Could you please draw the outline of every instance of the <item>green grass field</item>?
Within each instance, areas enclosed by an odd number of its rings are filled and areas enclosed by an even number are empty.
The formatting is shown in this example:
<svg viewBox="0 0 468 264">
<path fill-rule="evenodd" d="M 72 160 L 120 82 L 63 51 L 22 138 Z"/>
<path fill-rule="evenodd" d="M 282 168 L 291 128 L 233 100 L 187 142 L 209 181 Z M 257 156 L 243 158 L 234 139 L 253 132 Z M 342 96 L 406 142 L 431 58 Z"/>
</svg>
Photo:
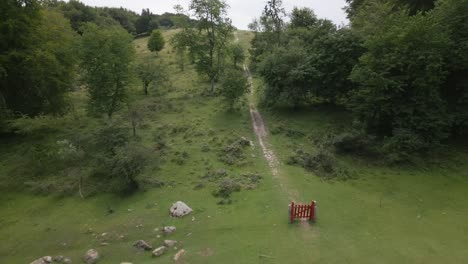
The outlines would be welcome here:
<svg viewBox="0 0 468 264">
<path fill-rule="evenodd" d="M 351 157 L 340 157 L 340 163 L 356 175 L 356 179 L 345 181 L 323 181 L 312 173 L 285 163 L 296 147 L 313 150 L 314 144 L 307 138 L 310 134 L 323 133 L 337 126 L 347 125 L 348 117 L 339 111 L 316 109 L 305 111 L 261 110 L 268 128 L 284 125 L 307 135 L 299 138 L 289 137 L 283 133 L 268 136 L 270 146 L 275 152 L 280 162 L 279 171 L 285 181 L 274 180 L 253 132 L 247 104 L 237 111 L 227 111 L 223 99 L 202 96 L 201 92 L 209 87 L 209 83 L 198 77 L 192 65 L 182 72 L 177 68 L 173 52 L 168 45 L 159 55 L 169 66 L 172 84 L 145 98 L 138 82 L 134 84 L 134 96 L 138 105 L 154 106 L 162 111 L 145 112 L 144 125 L 138 131 L 141 141 L 149 147 L 154 146 L 154 133 L 165 132 L 168 150 L 158 170 L 154 165 L 144 172 L 145 176 L 166 182 L 162 188 L 152 188 L 124 198 L 106 193 L 81 200 L 77 195 L 65 198 L 54 195 L 36 195 L 12 188 L 8 183 L 20 158 L 14 151 L 27 149 L 32 140 L 15 137 L 13 141 L 0 143 L 0 186 L 2 194 L 0 204 L 0 263 L 28 263 L 44 255 L 65 255 L 78 264 L 87 249 L 95 248 L 103 255 L 98 263 L 170 263 L 177 250 L 171 249 L 161 257 L 152 258 L 151 253 L 138 251 L 131 244 L 142 238 L 157 248 L 165 239 L 179 240 L 178 248 L 187 250 L 182 263 L 445 263 L 464 263 L 468 257 L 468 172 L 467 153 L 459 151 L 451 155 L 437 165 L 421 167 L 387 167 Z M 194 189 L 206 171 L 225 169 L 230 176 L 245 173 L 259 173 L 263 178 L 257 188 L 234 193 L 230 205 L 218 205 L 219 198 L 212 196 L 215 186 L 212 182 L 199 190 Z M 318 201 L 318 221 L 314 224 L 288 224 L 287 206 L 289 202 L 288 191 L 297 192 L 303 202 Z M 241 165 L 226 165 L 219 160 L 220 150 L 228 141 L 244 136 L 255 144 L 245 149 L 246 160 Z M 172 203 L 181 199 L 195 210 L 191 215 L 181 219 L 170 218 L 168 211 Z M 149 56 L 146 46 L 147 37 L 135 41 L 139 56 Z M 73 96 L 77 108 L 84 108 L 85 92 L 75 92 Z M 62 134 L 53 132 L 38 138 L 52 142 L 62 139 Z M 176 225 L 176 233 L 165 236 L 159 230 L 166 225 Z M 240 43 L 246 48 L 252 35 L 246 32 L 239 32 Z M 186 152 L 188 157 L 183 165 L 172 161 L 178 157 L 177 152 Z M 171 128 L 185 127 L 186 132 L 170 133 Z M 254 79 L 255 88 L 260 89 L 261 81 Z M 166 40 L 175 32 L 169 30 L 165 34 Z M 109 205 L 115 211 L 111 214 L 107 213 Z M 205 145 L 209 146 L 209 151 L 201 151 Z"/>
</svg>

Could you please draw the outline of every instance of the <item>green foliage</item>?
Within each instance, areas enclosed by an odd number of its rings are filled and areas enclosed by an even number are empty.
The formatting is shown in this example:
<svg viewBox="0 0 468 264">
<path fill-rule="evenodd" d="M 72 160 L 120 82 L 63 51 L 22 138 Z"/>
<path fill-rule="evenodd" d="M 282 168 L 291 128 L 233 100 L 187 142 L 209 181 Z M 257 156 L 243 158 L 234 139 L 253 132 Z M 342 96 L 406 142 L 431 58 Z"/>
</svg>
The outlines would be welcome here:
<svg viewBox="0 0 468 264">
<path fill-rule="evenodd" d="M 265 91 L 265 103 L 271 105 L 283 102 L 297 106 L 309 100 L 310 90 L 309 91 L 310 84 L 307 77 L 313 68 L 308 67 L 308 56 L 303 44 L 300 40 L 289 43 L 288 47 L 275 47 L 271 53 L 267 54 L 258 67 L 258 71 L 264 79 L 266 84 Z"/>
<path fill-rule="evenodd" d="M 87 24 L 84 30 L 81 43 L 81 66 L 84 70 L 84 79 L 87 85 L 90 98 L 88 108 L 90 113 L 97 115 L 106 114 L 110 118 L 114 112 L 120 108 L 127 97 L 127 87 L 132 76 L 131 64 L 134 58 L 135 50 L 132 41 L 132 37 L 126 31 L 119 27 L 109 27 L 107 28 L 99 27 L 93 24 Z"/>
<path fill-rule="evenodd" d="M 106 170 L 110 171 L 107 176 L 111 178 L 109 184 L 110 191 L 120 193 L 131 193 L 139 188 L 137 176 L 141 174 L 146 166 L 150 156 L 151 155 L 148 149 L 140 145 L 133 143 L 120 147 L 116 148 L 115 155 L 106 161 Z"/>
<path fill-rule="evenodd" d="M 243 64 L 246 58 L 245 52 L 242 46 L 238 43 L 231 46 L 230 49 L 231 55 L 230 53 L 234 66 L 234 67 L 238 67 L 238 64 Z"/>
<path fill-rule="evenodd" d="M 229 103 L 231 109 L 233 108 L 235 103 L 243 96 L 248 92 L 249 88 L 249 84 L 247 79 L 243 71 L 236 69 L 231 69 L 226 71 L 223 77 L 222 84 L 220 91 L 220 93 Z"/>
<path fill-rule="evenodd" d="M 420 14 L 410 17 L 401 11 L 391 16 L 381 24 L 382 28 L 378 34 L 366 38 L 365 46 L 369 51 L 363 55 L 351 74 L 351 79 L 359 85 L 350 98 L 350 108 L 355 112 L 357 117 L 365 123 L 368 132 L 382 137 L 394 136 L 399 131 L 407 131 L 403 134 L 414 133 L 418 139 L 413 142 L 424 142 L 415 144 L 415 149 L 422 151 L 429 146 L 438 143 L 449 136 L 450 119 L 447 112 L 447 106 L 444 102 L 439 90 L 447 74 L 444 63 L 444 57 L 447 51 L 450 41 L 441 25 L 431 18 Z M 397 140 L 394 142 L 406 142 Z"/>
<path fill-rule="evenodd" d="M 138 76 L 142 81 L 145 95 L 148 95 L 148 88 L 152 83 L 159 86 L 168 82 L 169 81 L 168 74 L 165 67 L 159 59 L 159 62 L 157 58 L 150 57 L 142 59 L 136 67 L 136 71 Z"/>
<path fill-rule="evenodd" d="M 295 28 L 306 28 L 311 27 L 318 23 L 318 19 L 313 10 L 305 7 L 303 8 L 294 7 L 292 11 L 291 16 L 290 27 Z"/>
<path fill-rule="evenodd" d="M 3 115 L 7 111 L 13 114 L 37 115 L 42 114 L 61 114 L 67 109 L 67 92 L 71 87 L 74 75 L 74 68 L 76 61 L 75 52 L 73 48 L 75 37 L 67 20 L 60 14 L 56 12 L 42 10 L 36 1 L 27 1 L 24 5 L 16 1 L 8 1 L 2 2 L 2 15 L 0 19 L 1 36 L 0 55 L 0 95 Z"/>
<path fill-rule="evenodd" d="M 228 5 L 223 0 L 192 0 L 188 8 L 194 13 L 197 22 L 195 27 L 199 30 L 184 30 L 175 36 L 175 41 L 177 49 L 182 50 L 184 46 L 188 48 L 193 61 L 195 62 L 197 71 L 200 75 L 204 75 L 208 77 L 211 83 L 210 93 L 214 96 L 214 86 L 223 71 L 227 52 L 228 41 L 231 40 L 233 28 L 230 19 L 226 17 Z"/>
<path fill-rule="evenodd" d="M 157 52 L 161 51 L 164 47 L 165 43 L 165 41 L 160 31 L 158 30 L 153 30 L 149 39 L 148 44 L 148 49 L 153 52 Z"/>
</svg>

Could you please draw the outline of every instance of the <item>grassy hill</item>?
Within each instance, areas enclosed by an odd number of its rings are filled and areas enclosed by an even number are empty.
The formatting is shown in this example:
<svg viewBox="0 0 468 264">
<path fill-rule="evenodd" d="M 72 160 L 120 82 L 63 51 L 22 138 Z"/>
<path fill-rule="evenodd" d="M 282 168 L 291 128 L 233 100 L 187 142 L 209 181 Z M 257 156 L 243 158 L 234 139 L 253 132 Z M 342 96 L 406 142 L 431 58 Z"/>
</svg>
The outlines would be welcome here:
<svg viewBox="0 0 468 264">
<path fill-rule="evenodd" d="M 160 187 L 150 186 L 130 196 L 99 194 L 81 200 L 76 191 L 65 197 L 52 193 L 34 194 L 20 186 L 11 184 L 11 178 L 20 179 L 27 164 L 23 158 L 35 144 L 48 145 L 67 138 L 70 134 L 62 129 L 44 130 L 33 136 L 15 136 L 0 144 L 0 185 L 2 196 L 0 203 L 0 258 L 2 263 L 28 263 L 44 255 L 64 255 L 79 264 L 86 250 L 94 247 L 103 256 L 98 263 L 170 263 L 177 250 L 172 249 L 156 259 L 148 252 L 139 251 L 131 246 L 140 238 L 157 247 L 167 238 L 179 241 L 177 248 L 186 250 L 185 263 L 463 263 L 468 256 L 468 238 L 465 234 L 468 229 L 468 209 L 464 204 L 468 196 L 468 153 L 456 152 L 439 163 L 422 167 L 391 167 L 350 156 L 338 156 L 338 163 L 353 176 L 348 181 L 326 181 L 300 167 L 286 164 L 289 158 L 298 147 L 310 152 L 316 148 L 315 138 L 347 124 L 348 117 L 340 111 L 318 108 L 311 111 L 261 110 L 269 130 L 268 143 L 279 159 L 279 171 L 284 181 L 273 177 L 252 129 L 247 100 L 237 111 L 229 111 L 221 98 L 201 95 L 209 86 L 208 81 L 198 78 L 192 64 L 180 72 L 170 45 L 158 55 L 167 65 L 171 83 L 150 91 L 150 96 L 144 96 L 140 82 L 134 81 L 132 96 L 136 104 L 142 108 L 142 121 L 137 130 L 138 140 L 153 151 L 154 158 L 140 177 L 151 183 L 163 183 Z M 81 90 L 72 93 L 76 111 L 57 123 L 78 133 L 87 134 L 101 121 L 85 116 L 85 92 Z M 318 201 L 318 221 L 314 224 L 288 224 L 287 209 L 291 192 L 296 192 L 299 202 Z M 170 218 L 168 211 L 172 203 L 180 200 L 185 202 L 195 210 L 191 215 L 181 219 Z M 221 185 L 233 182 L 243 182 L 243 189 L 226 198 L 213 196 Z M 242 158 L 234 159 L 226 149 L 245 137 L 254 145 L 239 147 Z M 151 56 L 146 47 L 147 37 L 134 41 L 139 56 Z M 239 40 L 247 50 L 252 35 L 247 32 L 238 32 Z M 115 116 L 116 122 L 131 126 L 124 110 Z M 165 235 L 160 230 L 167 225 L 176 225 L 176 233 Z M 255 90 L 261 89 L 261 81 L 254 78 Z M 252 175 L 262 176 L 260 181 L 249 182 Z M 164 36 L 168 40 L 175 31 L 165 31 Z M 162 142 L 166 146 L 163 152 L 158 151 Z"/>
</svg>

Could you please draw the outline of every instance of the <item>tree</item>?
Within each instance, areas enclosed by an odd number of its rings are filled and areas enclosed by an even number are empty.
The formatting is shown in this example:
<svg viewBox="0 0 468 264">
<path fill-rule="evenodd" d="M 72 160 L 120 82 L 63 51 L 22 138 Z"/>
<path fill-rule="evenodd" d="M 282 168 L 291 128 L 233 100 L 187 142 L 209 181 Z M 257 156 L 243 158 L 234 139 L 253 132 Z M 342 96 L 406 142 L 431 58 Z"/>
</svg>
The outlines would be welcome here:
<svg viewBox="0 0 468 264">
<path fill-rule="evenodd" d="M 81 42 L 81 66 L 84 70 L 84 79 L 87 85 L 89 96 L 89 102 L 88 109 L 90 113 L 95 114 L 105 113 L 110 119 L 114 112 L 118 110 L 127 97 L 127 87 L 132 75 L 131 66 L 135 53 L 132 36 L 120 27 L 99 27 L 94 24 L 88 24 L 84 27 L 84 31 Z"/>
<path fill-rule="evenodd" d="M 164 47 L 165 43 L 164 37 L 163 39 L 162 33 L 158 30 L 153 30 L 151 35 L 148 41 L 148 45 L 147 43 L 148 49 L 152 52 L 157 52 L 161 51 Z"/>
<path fill-rule="evenodd" d="M 194 13 L 197 21 L 197 29 L 198 27 L 196 42 L 192 43 L 192 49 L 196 55 L 197 72 L 207 75 L 210 80 L 211 85 L 210 94 L 214 96 L 214 85 L 220 74 L 224 65 L 224 59 L 226 46 L 233 30 L 230 19 L 226 15 L 227 4 L 221 0 L 192 0 L 190 4 L 190 8 Z"/>
<path fill-rule="evenodd" d="M 287 47 L 280 46 L 274 47 L 273 51 L 265 56 L 258 66 L 258 70 L 265 83 L 265 91 L 264 103 L 271 105 L 277 104 L 283 102 L 295 106 L 308 102 L 311 90 L 310 88 L 311 84 L 309 77 L 315 69 L 309 66 L 309 59 L 303 42 L 298 40 L 289 43 Z"/>
<path fill-rule="evenodd" d="M 67 93 L 71 87 L 74 76 L 75 53 L 73 47 L 75 36 L 68 21 L 58 12 L 42 10 L 37 1 L 17 1 L 9 0 L 2 2 L 2 15 L 0 19 L 0 64 L 0 107 L 9 113 L 33 116 L 41 114 L 62 114 L 68 106 Z"/>
<path fill-rule="evenodd" d="M 376 31 L 368 32 L 364 46 L 368 51 L 360 58 L 359 62 L 354 68 L 350 76 L 352 81 L 358 84 L 358 88 L 353 91 L 349 105 L 359 120 L 365 124 L 368 133 L 387 139 L 389 143 L 388 151 L 396 151 L 404 147 L 408 147 L 409 141 L 417 145 L 411 149 L 416 152 L 425 152 L 448 137 L 450 121 L 446 104 L 441 96 L 440 89 L 447 75 L 444 62 L 450 43 L 447 33 L 443 26 L 435 20 L 422 14 L 410 16 L 404 11 L 399 11 L 383 19 Z"/>
<path fill-rule="evenodd" d="M 223 77 L 222 87 L 220 92 L 223 97 L 227 100 L 231 109 L 233 109 L 235 103 L 244 95 L 248 92 L 249 88 L 249 84 L 247 79 L 245 75 L 241 70 L 236 68 L 227 70 Z"/>
<path fill-rule="evenodd" d="M 139 34 L 150 32 L 154 29 L 158 28 L 158 24 L 153 22 L 152 23 L 153 19 L 154 16 L 149 9 L 143 9 L 140 16 L 136 21 L 135 23 L 136 33 Z"/>
<path fill-rule="evenodd" d="M 60 2 L 60 10 L 63 12 L 64 16 L 70 20 L 71 26 L 76 32 L 82 33 L 80 27 L 86 23 L 91 22 L 95 22 L 97 18 L 96 11 L 91 7 L 84 4 L 77 0 L 71 0 L 68 2 Z"/>
<path fill-rule="evenodd" d="M 233 61 L 234 67 L 238 67 L 238 63 L 244 63 L 245 59 L 245 53 L 243 47 L 239 44 L 235 44 L 230 47 L 231 55 Z"/>
<path fill-rule="evenodd" d="M 264 8 L 264 10 L 261 18 L 260 18 L 264 27 L 266 32 L 273 32 L 276 36 L 276 44 L 280 44 L 281 40 L 281 33 L 283 29 L 284 25 L 283 17 L 285 16 L 285 11 L 282 5 L 282 0 L 269 0 Z"/>
<path fill-rule="evenodd" d="M 318 19 L 315 14 L 313 10 L 309 8 L 300 8 L 294 7 L 293 12 L 292 10 L 291 17 L 290 26 L 294 28 L 306 28 L 314 26 L 318 21 Z"/>
<path fill-rule="evenodd" d="M 136 67 L 137 75 L 141 80 L 143 84 L 143 87 L 145 95 L 148 95 L 148 89 L 150 84 L 153 83 L 161 84 L 165 83 L 169 80 L 168 75 L 164 66 L 160 62 L 158 63 L 155 58 L 150 57 L 142 60 Z"/>
</svg>

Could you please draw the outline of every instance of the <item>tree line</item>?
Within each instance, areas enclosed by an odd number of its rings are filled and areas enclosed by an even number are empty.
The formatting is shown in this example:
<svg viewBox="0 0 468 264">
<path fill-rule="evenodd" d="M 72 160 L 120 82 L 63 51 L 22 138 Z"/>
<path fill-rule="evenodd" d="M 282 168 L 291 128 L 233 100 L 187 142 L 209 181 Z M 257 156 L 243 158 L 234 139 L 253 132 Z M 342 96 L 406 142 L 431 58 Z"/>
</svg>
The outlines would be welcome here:
<svg viewBox="0 0 468 264">
<path fill-rule="evenodd" d="M 454 139 L 466 136 L 468 131 L 468 2 L 464 0 L 412 1 L 388 0 L 348 0 L 347 12 L 351 25 L 338 27 L 328 20 L 318 18 L 310 8 L 295 8 L 289 16 L 290 22 L 285 22 L 286 14 L 279 0 L 270 0 L 267 4 L 261 17 L 249 25 L 255 33 L 251 51 L 252 68 L 265 82 L 263 102 L 269 106 L 286 105 L 297 107 L 307 105 L 327 104 L 346 108 L 354 117 L 354 127 L 343 140 L 350 141 L 341 143 L 351 145 L 361 145 L 368 141 L 369 147 L 393 161 L 406 161 L 414 155 L 427 154 Z"/>
</svg>

